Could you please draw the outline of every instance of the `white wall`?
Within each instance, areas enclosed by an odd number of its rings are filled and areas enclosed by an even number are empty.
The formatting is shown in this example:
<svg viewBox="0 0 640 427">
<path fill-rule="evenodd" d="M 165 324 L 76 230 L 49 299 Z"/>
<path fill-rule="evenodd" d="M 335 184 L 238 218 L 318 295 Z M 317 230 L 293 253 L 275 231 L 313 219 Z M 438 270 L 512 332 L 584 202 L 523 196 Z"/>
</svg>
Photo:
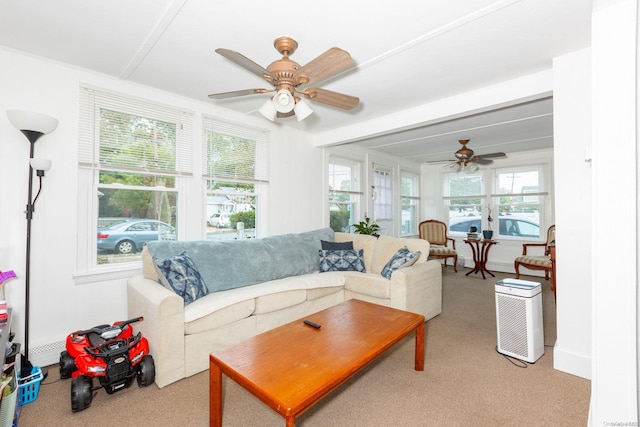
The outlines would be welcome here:
<svg viewBox="0 0 640 427">
<path fill-rule="evenodd" d="M 261 207 L 268 212 L 269 223 L 261 223 L 263 235 L 305 231 L 323 226 L 325 219 L 323 184 L 324 171 L 322 150 L 313 146 L 308 135 L 283 131 L 260 117 L 238 115 L 206 102 L 200 102 L 121 81 L 112 78 L 8 50 L 0 50 L 0 214 L 0 270 L 14 270 L 19 277 L 5 283 L 6 299 L 14 309 L 14 330 L 17 342 L 22 342 L 24 317 L 24 284 L 26 220 L 23 212 L 26 204 L 29 148 L 28 140 L 9 123 L 4 112 L 8 109 L 21 109 L 38 111 L 58 118 L 60 123 L 56 131 L 36 142 L 35 156 L 52 160 L 52 169 L 46 173 L 43 191 L 38 200 L 32 224 L 30 323 L 29 351 L 54 343 L 61 343 L 71 331 L 121 319 L 127 315 L 125 278 L 90 275 L 77 276 L 77 257 L 78 224 L 77 205 L 84 202 L 78 193 L 77 176 L 77 157 L 79 84 L 83 83 L 195 111 L 194 177 L 190 183 L 186 205 L 191 217 L 178 225 L 178 234 L 187 240 L 203 238 L 205 219 L 201 181 L 198 129 L 201 112 L 271 130 L 271 183 L 268 196 Z M 37 355 L 32 355 L 31 360 L 36 362 Z"/>
<path fill-rule="evenodd" d="M 594 4 L 592 31 L 592 50 L 593 138 L 592 153 L 593 183 L 592 224 L 590 231 L 593 235 L 592 255 L 593 305 L 593 362 L 590 424 L 594 426 L 609 425 L 638 425 L 638 344 L 637 339 L 638 317 L 638 146 L 637 142 L 638 86 L 638 3 L 633 0 L 596 0 Z M 613 222 L 624 225 L 624 230 L 619 234 L 612 230 Z M 606 247 L 613 241 L 615 251 Z"/>
<path fill-rule="evenodd" d="M 554 349 L 554 368 L 586 378 L 591 378 L 591 271 L 587 268 L 574 268 L 581 265 L 586 266 L 591 265 L 592 234 L 590 230 L 592 221 L 591 208 L 592 199 L 591 166 L 589 155 L 591 144 L 591 111 L 591 51 L 587 49 L 554 59 L 554 129 L 556 234 L 557 248 L 557 339 Z"/>
</svg>

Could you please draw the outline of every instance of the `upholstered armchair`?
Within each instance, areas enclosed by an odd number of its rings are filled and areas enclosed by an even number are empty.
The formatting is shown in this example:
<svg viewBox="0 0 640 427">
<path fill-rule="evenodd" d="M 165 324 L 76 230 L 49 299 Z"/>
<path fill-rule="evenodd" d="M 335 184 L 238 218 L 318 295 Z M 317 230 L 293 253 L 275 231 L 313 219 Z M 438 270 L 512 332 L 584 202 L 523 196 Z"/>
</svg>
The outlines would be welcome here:
<svg viewBox="0 0 640 427">
<path fill-rule="evenodd" d="M 555 225 L 551 225 L 547 231 L 546 243 L 527 243 L 523 244 L 523 249 L 522 256 L 517 257 L 514 262 L 516 278 L 519 278 L 519 269 L 521 266 L 532 270 L 545 270 L 545 278 L 547 281 L 552 270 L 552 265 L 549 246 L 555 241 Z M 540 254 L 540 249 L 537 254 L 531 253 L 530 248 L 537 247 L 544 248 L 544 253 Z"/>
<path fill-rule="evenodd" d="M 455 239 L 447 237 L 447 227 L 444 222 L 436 220 L 424 220 L 419 225 L 419 232 L 420 238 L 429 241 L 430 245 L 429 254 L 429 258 L 444 259 L 444 266 L 447 267 L 447 258 L 453 258 L 453 263 L 454 271 L 457 272 L 457 260 L 458 256 L 455 247 Z M 451 247 L 448 246 L 448 242 L 451 242 Z"/>
</svg>

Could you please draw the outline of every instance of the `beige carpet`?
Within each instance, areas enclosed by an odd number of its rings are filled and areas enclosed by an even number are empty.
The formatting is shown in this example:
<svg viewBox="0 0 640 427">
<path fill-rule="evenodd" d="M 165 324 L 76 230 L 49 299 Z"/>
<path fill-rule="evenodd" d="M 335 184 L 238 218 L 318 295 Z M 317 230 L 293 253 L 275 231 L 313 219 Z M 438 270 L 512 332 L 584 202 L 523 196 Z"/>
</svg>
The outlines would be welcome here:
<svg viewBox="0 0 640 427">
<path fill-rule="evenodd" d="M 378 426 L 584 426 L 587 422 L 591 382 L 553 369 L 553 352 L 551 347 L 545 347 L 545 353 L 536 363 L 520 368 L 495 351 L 496 339 L 494 284 L 498 278 L 514 276 L 497 273 L 496 279 L 464 275 L 468 270 L 456 273 L 449 267 L 444 272 L 443 313 L 427 323 L 425 372 L 413 371 L 413 338 L 407 338 L 299 418 L 295 425 L 303 427 Z M 155 385 L 141 389 L 134 383 L 130 388 L 112 395 L 99 390 L 90 407 L 79 413 L 72 413 L 70 407 L 70 380 L 59 380 L 57 366 L 52 366 L 36 401 L 22 407 L 19 426 L 203 426 L 208 425 L 208 373 L 204 372 L 159 390 Z M 284 420 L 263 404 L 225 377 L 224 425 L 248 427 L 283 426 Z M 545 344 L 552 345 L 555 340 L 555 305 L 548 283 L 542 279 L 531 277 L 527 279 L 543 282 Z"/>
</svg>

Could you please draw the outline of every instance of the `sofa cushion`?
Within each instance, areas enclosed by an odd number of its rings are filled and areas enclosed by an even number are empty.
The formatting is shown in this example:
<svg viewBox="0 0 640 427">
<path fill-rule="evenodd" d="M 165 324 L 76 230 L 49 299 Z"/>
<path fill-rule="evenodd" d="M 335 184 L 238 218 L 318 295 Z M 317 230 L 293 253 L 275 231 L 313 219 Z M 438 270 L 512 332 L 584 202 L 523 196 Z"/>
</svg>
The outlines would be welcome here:
<svg viewBox="0 0 640 427">
<path fill-rule="evenodd" d="M 255 310 L 255 298 L 250 298 L 222 307 L 213 311 L 209 311 L 207 307 L 213 300 L 219 296 L 219 293 L 211 293 L 204 297 L 185 307 L 185 316 L 184 331 L 185 335 L 195 334 L 207 331 L 239 321 L 252 315 Z M 203 316 L 198 314 L 203 312 L 208 312 Z"/>
<path fill-rule="evenodd" d="M 362 249 L 365 268 L 367 272 L 371 271 L 372 260 L 375 247 L 378 239 L 374 236 L 370 235 L 366 235 L 346 233 L 336 232 L 334 237 L 335 241 L 340 242 L 352 241 L 355 250 Z"/>
<path fill-rule="evenodd" d="M 337 271 L 352 271 L 365 272 L 363 256 L 363 249 L 358 250 L 319 250 L 320 261 L 319 262 L 319 268 L 320 272 Z"/>
<path fill-rule="evenodd" d="M 400 268 L 408 267 L 414 264 L 417 260 L 421 253 L 420 251 L 410 251 L 405 245 L 403 248 L 399 249 L 387 263 L 382 270 L 381 274 L 384 278 L 390 279 L 393 272 Z"/>
<path fill-rule="evenodd" d="M 168 289 L 172 290 L 183 299 L 185 305 L 189 304 L 202 297 L 208 295 L 208 290 L 199 272 L 191 258 L 184 251 L 182 254 L 166 258 L 154 258 L 154 263 L 158 270 L 158 276 L 162 284 Z"/>
<path fill-rule="evenodd" d="M 373 297 L 384 299 L 391 299 L 391 281 L 386 279 L 379 274 L 350 272 L 344 272 L 342 273 L 345 277 L 345 289 L 349 291 Z"/>
<path fill-rule="evenodd" d="M 247 302 L 246 308 L 247 316 L 255 313 L 255 299 L 266 295 L 296 290 L 305 290 L 342 287 L 344 283 L 344 277 L 338 272 L 322 273 L 315 272 L 310 274 L 279 279 L 254 285 L 212 293 L 185 307 L 184 312 L 185 323 L 190 323 L 209 316 L 218 311 L 240 303 Z M 288 305 L 296 305 L 298 301 L 292 301 Z"/>
<path fill-rule="evenodd" d="M 341 242 L 335 242 L 321 240 L 321 249 L 324 250 L 352 250 L 354 249 L 353 245 L 353 241 Z"/>
</svg>

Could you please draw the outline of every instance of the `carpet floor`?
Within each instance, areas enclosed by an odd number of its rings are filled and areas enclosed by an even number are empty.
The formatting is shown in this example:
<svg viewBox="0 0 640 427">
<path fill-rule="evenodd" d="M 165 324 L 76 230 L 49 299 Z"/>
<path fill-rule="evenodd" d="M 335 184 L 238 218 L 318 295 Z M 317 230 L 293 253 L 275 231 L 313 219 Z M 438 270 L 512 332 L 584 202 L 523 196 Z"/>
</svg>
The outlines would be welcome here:
<svg viewBox="0 0 640 427">
<path fill-rule="evenodd" d="M 455 272 L 449 267 L 443 270 L 443 313 L 426 323 L 426 345 L 425 372 L 418 372 L 413 369 L 414 336 L 407 337 L 296 420 L 298 427 L 392 426 L 587 426 L 590 394 L 590 381 L 553 369 L 553 346 L 556 337 L 555 302 L 548 282 L 536 277 L 522 278 L 542 282 L 545 354 L 533 365 L 515 359 L 510 360 L 497 352 L 494 282 L 513 274 L 496 273 L 496 278 L 464 275 L 468 270 Z M 21 407 L 19 426 L 174 426 L 179 425 L 208 426 L 209 406 L 208 372 L 203 372 L 159 390 L 155 385 L 139 389 L 135 383 L 129 388 L 111 395 L 99 389 L 89 409 L 72 414 L 70 404 L 70 380 L 59 380 L 58 366 L 54 365 L 41 385 L 37 400 Z M 224 403 L 223 425 L 248 427 L 283 426 L 285 420 L 223 375 Z"/>
</svg>

